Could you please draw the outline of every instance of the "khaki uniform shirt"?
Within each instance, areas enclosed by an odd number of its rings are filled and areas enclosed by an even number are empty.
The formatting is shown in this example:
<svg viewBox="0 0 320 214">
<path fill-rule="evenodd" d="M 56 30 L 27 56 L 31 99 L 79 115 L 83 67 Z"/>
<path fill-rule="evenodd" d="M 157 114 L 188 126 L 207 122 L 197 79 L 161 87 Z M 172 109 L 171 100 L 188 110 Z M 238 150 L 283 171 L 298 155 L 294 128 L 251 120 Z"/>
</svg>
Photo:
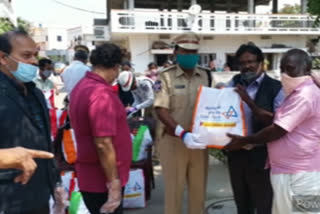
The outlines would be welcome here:
<svg viewBox="0 0 320 214">
<path fill-rule="evenodd" d="M 192 125 L 193 112 L 195 104 L 197 98 L 197 94 L 199 86 L 208 86 L 208 75 L 206 71 L 200 67 L 196 67 L 194 72 L 192 76 L 190 77 L 183 71 L 179 65 L 174 65 L 161 72 L 159 78 L 155 84 L 155 88 L 156 94 L 155 98 L 154 107 L 160 107 L 168 109 L 173 119 L 186 130 L 190 130 Z"/>
</svg>

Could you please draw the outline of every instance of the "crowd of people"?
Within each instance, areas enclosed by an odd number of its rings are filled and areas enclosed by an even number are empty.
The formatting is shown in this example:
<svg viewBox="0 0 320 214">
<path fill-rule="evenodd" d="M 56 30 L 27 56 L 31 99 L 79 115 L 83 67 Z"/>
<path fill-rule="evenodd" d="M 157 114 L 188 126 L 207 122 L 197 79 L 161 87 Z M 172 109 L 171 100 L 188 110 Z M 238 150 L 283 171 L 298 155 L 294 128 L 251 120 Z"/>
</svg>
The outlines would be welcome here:
<svg viewBox="0 0 320 214">
<path fill-rule="evenodd" d="M 132 159 L 132 145 L 128 123 L 128 119 L 137 116 L 149 116 L 157 120 L 156 146 L 163 172 L 165 184 L 165 199 L 164 210 L 165 214 L 182 214 L 184 189 L 187 185 L 189 214 L 204 214 L 206 196 L 208 167 L 208 150 L 206 146 L 198 142 L 196 134 L 190 132 L 197 90 L 202 85 L 209 87 L 217 87 L 210 69 L 205 69 L 197 65 L 199 58 L 200 37 L 193 33 L 187 33 L 178 36 L 175 40 L 174 55 L 175 62 L 167 61 L 160 70 L 156 63 L 150 63 L 146 72 L 133 72 L 132 63 L 123 61 L 123 53 L 117 45 L 110 43 L 101 44 L 91 51 L 84 46 L 76 46 L 74 60 L 61 75 L 67 95 L 69 120 L 75 134 L 77 157 L 75 168 L 83 200 L 90 213 L 95 214 L 103 213 L 116 214 L 123 213 L 123 200 L 124 188 L 129 178 L 129 172 Z M 281 81 L 272 78 L 264 70 L 264 55 L 259 47 L 252 44 L 244 44 L 237 49 L 236 57 L 240 71 L 227 83 L 220 87 L 233 87 L 242 99 L 247 127 L 247 136 L 228 135 L 231 141 L 223 149 L 227 158 L 233 192 L 238 214 L 272 214 L 309 213 L 301 204 L 295 202 L 295 196 L 308 196 L 308 200 L 318 200 L 320 189 L 320 133 L 317 128 L 320 123 L 320 93 L 319 78 L 311 72 L 312 65 L 310 56 L 303 50 L 293 49 L 285 53 L 281 61 Z M 58 90 L 55 85 L 49 78 L 53 72 L 53 62 L 49 59 L 37 59 L 38 50 L 36 44 L 28 34 L 22 31 L 11 31 L 0 36 L 0 130 L 0 213 L 11 214 L 46 214 L 50 213 L 49 198 L 53 196 L 56 204 L 64 204 L 63 191 L 60 187 L 61 180 L 59 168 L 56 164 L 50 131 L 50 117 L 44 95 L 41 91 Z"/>
</svg>

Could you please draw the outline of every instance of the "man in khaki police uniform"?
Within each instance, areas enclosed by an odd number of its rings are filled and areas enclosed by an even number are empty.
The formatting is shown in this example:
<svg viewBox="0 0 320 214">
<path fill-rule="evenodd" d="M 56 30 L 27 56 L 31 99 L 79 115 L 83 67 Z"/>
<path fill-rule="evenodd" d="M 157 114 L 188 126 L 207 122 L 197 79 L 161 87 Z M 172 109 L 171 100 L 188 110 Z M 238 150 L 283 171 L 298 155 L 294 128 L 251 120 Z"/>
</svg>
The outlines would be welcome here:
<svg viewBox="0 0 320 214">
<path fill-rule="evenodd" d="M 177 65 L 173 65 L 162 71 L 159 78 L 156 82 L 154 87 L 156 92 L 156 96 L 154 104 L 158 117 L 164 126 L 159 144 L 160 159 L 163 169 L 165 184 L 165 214 L 182 214 L 182 206 L 184 188 L 186 184 L 188 188 L 188 214 L 202 214 L 204 210 L 206 188 L 208 160 L 208 155 L 206 147 L 198 143 L 195 135 L 189 132 L 192 124 L 192 116 L 197 94 L 197 90 L 200 85 L 211 86 L 211 75 L 205 70 L 196 66 L 199 59 L 198 51 L 199 47 L 199 36 L 189 33 L 177 37 L 175 41 L 176 44 L 174 54 L 176 57 Z"/>
</svg>

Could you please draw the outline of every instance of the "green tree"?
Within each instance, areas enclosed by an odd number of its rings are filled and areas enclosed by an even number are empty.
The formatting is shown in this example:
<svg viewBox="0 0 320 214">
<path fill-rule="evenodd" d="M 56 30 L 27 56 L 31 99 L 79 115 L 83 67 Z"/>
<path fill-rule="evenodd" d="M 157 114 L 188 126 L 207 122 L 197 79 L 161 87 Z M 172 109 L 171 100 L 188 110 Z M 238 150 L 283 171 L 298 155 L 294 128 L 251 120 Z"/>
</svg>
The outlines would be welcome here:
<svg viewBox="0 0 320 214">
<path fill-rule="evenodd" d="M 320 1 L 318 0 L 308 0 L 308 10 L 310 14 L 317 15 L 319 16 L 320 14 Z"/>
<path fill-rule="evenodd" d="M 18 21 L 18 29 L 24 30 L 25 31 L 29 33 L 30 33 L 31 24 L 27 21 L 19 17 L 18 18 L 17 23 Z"/>
<path fill-rule="evenodd" d="M 15 27 L 9 19 L 8 18 L 0 17 L 0 34 L 7 32 L 11 30 L 15 29 Z M 21 30 L 25 30 L 23 31 L 29 32 L 31 26 L 29 22 L 20 18 L 18 18 L 17 23 L 18 21 L 18 26 L 16 28 L 20 29 Z"/>
<path fill-rule="evenodd" d="M 300 14 L 301 12 L 301 6 L 298 4 L 293 5 L 285 4 L 283 8 L 281 9 L 279 13 L 282 14 Z"/>
<path fill-rule="evenodd" d="M 14 27 L 14 26 L 10 21 L 8 18 L 5 18 L 1 17 L 0 20 L 0 34 L 4 33 L 13 29 Z"/>
<path fill-rule="evenodd" d="M 319 25 L 320 23 L 320 1 L 318 0 L 308 0 L 308 12 L 313 15 L 316 15 L 317 17 L 316 25 Z"/>
</svg>

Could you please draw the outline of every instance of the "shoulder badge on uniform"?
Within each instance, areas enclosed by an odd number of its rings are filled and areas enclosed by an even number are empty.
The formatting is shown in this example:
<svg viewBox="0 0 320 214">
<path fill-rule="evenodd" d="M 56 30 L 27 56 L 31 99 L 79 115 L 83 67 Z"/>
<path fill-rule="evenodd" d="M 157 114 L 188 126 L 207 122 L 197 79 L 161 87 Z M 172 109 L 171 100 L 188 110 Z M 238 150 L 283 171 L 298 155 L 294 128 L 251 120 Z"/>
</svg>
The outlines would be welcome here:
<svg viewBox="0 0 320 214">
<path fill-rule="evenodd" d="M 210 71 L 210 69 L 202 66 L 199 66 L 198 64 L 197 68 L 201 70 L 208 71 Z"/>
<path fill-rule="evenodd" d="M 154 91 L 157 92 L 161 91 L 162 87 L 162 81 L 160 80 L 156 80 L 153 86 Z"/>
<path fill-rule="evenodd" d="M 166 72 L 172 69 L 176 68 L 176 65 L 172 65 L 166 68 L 161 69 L 159 72 L 159 73 Z"/>
</svg>

